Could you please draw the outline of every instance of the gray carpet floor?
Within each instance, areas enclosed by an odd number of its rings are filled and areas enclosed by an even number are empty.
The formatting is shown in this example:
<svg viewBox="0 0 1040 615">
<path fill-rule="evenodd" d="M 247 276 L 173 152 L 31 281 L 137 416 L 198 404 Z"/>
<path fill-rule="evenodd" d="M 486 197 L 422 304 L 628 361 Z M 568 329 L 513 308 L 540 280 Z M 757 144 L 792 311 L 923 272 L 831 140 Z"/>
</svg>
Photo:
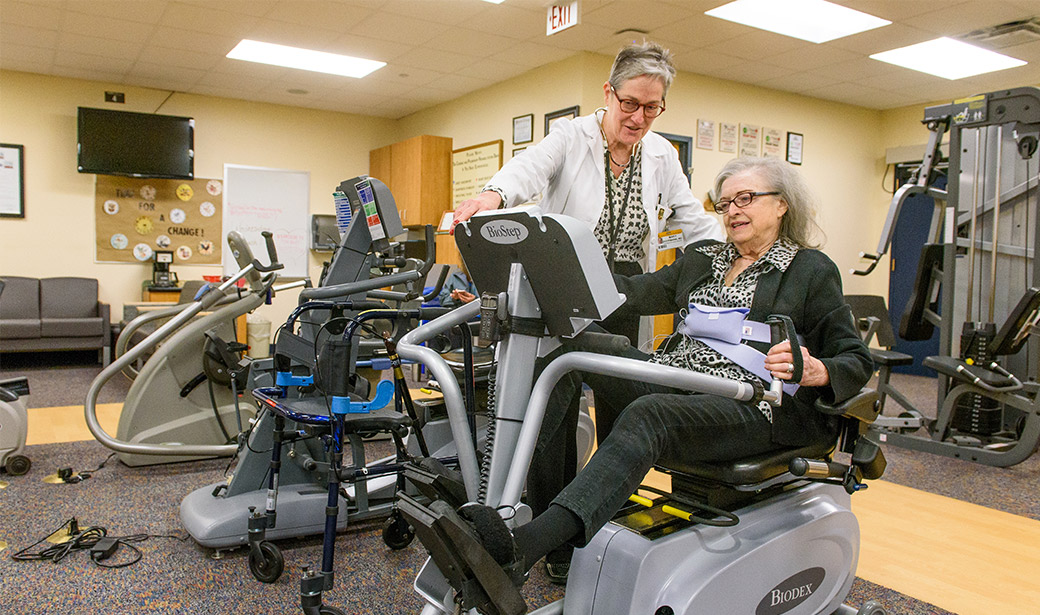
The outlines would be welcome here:
<svg viewBox="0 0 1040 615">
<path fill-rule="evenodd" d="M 106 527 L 110 535 L 146 534 L 185 537 L 178 518 L 179 500 L 196 488 L 225 479 L 227 459 L 130 469 L 114 461 L 80 484 L 47 484 L 41 479 L 61 467 L 94 468 L 106 459 L 110 452 L 95 441 L 29 447 L 34 469 L 25 477 L 12 478 L 0 494 L 3 511 L 0 539 L 9 543 L 0 565 L 6 605 L 17 604 L 21 613 L 299 613 L 298 580 L 304 566 L 319 566 L 321 549 L 320 538 L 282 541 L 287 569 L 278 582 L 268 586 L 255 581 L 247 572 L 247 551 L 237 550 L 218 560 L 192 541 L 155 537 L 141 543 L 142 561 L 123 570 L 98 569 L 84 553 L 61 562 L 13 562 L 8 555 L 35 542 L 73 516 L 82 524 Z M 1040 520 L 1040 455 L 1011 468 L 998 468 L 886 446 L 889 465 L 885 480 Z M 336 587 L 327 594 L 327 602 L 354 614 L 418 612 L 420 604 L 410 585 L 426 554 L 417 542 L 402 551 L 392 551 L 382 543 L 379 523 L 352 527 L 338 537 Z M 94 352 L 71 358 L 75 353 L 38 353 L 34 355 L 0 354 L 0 378 L 27 376 L 31 384 L 30 408 L 83 404 L 88 386 L 101 369 Z M 942 615 L 948 612 L 857 578 L 847 602 L 856 606 L 870 599 L 882 603 L 891 614 Z M 934 406 L 934 380 L 896 374 L 892 381 L 922 409 Z M 532 607 L 562 597 L 562 589 L 548 583 L 539 565 L 525 588 L 525 598 Z M 118 375 L 102 390 L 101 403 L 123 400 L 131 381 Z"/>
</svg>

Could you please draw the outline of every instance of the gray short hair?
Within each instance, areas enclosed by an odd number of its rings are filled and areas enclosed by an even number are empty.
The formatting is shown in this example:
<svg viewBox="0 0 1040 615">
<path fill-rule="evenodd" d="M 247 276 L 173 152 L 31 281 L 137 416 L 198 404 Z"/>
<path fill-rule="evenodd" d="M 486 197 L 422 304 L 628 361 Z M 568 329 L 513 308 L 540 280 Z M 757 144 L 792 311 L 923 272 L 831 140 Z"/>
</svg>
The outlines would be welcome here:
<svg viewBox="0 0 1040 615">
<path fill-rule="evenodd" d="M 676 74 L 676 70 L 673 64 L 671 52 L 655 42 L 644 41 L 643 43 L 633 43 L 620 50 L 613 63 L 608 81 L 617 91 L 628 80 L 645 75 L 660 79 L 664 86 L 665 96 Z"/>
<path fill-rule="evenodd" d="M 781 221 L 779 235 L 802 247 L 815 248 L 822 244 L 814 239 L 818 236 L 823 238 L 823 232 L 815 220 L 816 214 L 815 198 L 801 174 L 790 164 L 776 157 L 740 157 L 732 160 L 726 164 L 716 177 L 714 185 L 714 195 L 719 195 L 723 183 L 732 176 L 748 171 L 756 172 L 766 181 L 770 190 L 779 192 L 779 196 L 787 205 L 788 209 Z"/>
</svg>

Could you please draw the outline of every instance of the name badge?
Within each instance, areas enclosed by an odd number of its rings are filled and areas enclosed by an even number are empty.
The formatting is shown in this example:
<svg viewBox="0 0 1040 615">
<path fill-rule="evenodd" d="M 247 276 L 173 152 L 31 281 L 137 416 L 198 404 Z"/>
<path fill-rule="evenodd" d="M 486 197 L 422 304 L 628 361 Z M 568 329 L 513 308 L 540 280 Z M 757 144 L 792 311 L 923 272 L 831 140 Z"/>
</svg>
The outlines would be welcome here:
<svg viewBox="0 0 1040 615">
<path fill-rule="evenodd" d="M 674 230 L 661 232 L 658 236 L 658 251 L 662 251 L 677 248 L 682 248 L 684 244 L 683 234 L 681 229 Z"/>
</svg>

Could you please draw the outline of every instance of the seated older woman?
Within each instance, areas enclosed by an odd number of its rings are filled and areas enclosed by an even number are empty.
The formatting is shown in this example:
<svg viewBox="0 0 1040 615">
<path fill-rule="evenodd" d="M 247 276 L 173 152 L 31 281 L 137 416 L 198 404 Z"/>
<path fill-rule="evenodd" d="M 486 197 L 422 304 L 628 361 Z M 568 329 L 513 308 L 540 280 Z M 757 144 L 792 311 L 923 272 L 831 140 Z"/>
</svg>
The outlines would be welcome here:
<svg viewBox="0 0 1040 615">
<path fill-rule="evenodd" d="M 546 512 L 509 533 L 495 511 L 472 503 L 447 516 L 475 536 L 517 583 L 537 560 L 564 543 L 583 545 L 616 513 L 658 459 L 689 461 L 730 460 L 784 448 L 835 440 L 837 432 L 836 420 L 813 409 L 818 397 L 832 404 L 850 398 L 867 383 L 872 371 L 871 357 L 859 337 L 844 298 L 839 270 L 827 256 L 809 246 L 816 227 L 804 182 L 792 166 L 776 158 L 742 158 L 729 162 L 716 178 L 714 209 L 723 216 L 728 242 L 704 241 L 691 245 L 675 263 L 656 272 L 614 280 L 627 299 L 622 309 L 646 315 L 686 311 L 690 305 L 751 309 L 747 319 L 762 322 L 771 314 L 787 314 L 804 340 L 801 349 L 804 367 L 796 394 L 784 396 L 779 408 L 587 373 L 561 380 L 550 397 L 538 445 L 544 446 L 566 422 L 566 401 L 582 380 L 592 387 L 598 400 L 607 395 L 622 409 L 610 434 L 575 479 L 560 492 Z M 751 383 L 762 378 L 699 340 L 678 332 L 651 356 L 641 355 L 649 361 Z M 786 341 L 771 347 L 758 344 L 764 355 L 764 375 L 790 381 L 793 369 L 791 346 Z"/>
</svg>

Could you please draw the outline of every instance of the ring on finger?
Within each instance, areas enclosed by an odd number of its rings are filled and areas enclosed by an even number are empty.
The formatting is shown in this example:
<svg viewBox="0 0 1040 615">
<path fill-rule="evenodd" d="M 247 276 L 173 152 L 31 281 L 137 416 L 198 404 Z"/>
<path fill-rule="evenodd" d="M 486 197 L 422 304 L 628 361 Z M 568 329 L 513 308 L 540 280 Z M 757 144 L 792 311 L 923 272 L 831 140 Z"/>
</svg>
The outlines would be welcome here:
<svg viewBox="0 0 1040 615">
<path fill-rule="evenodd" d="M 788 363 L 786 370 L 787 373 L 793 373 L 794 369 L 794 367 L 793 363 Z"/>
</svg>

